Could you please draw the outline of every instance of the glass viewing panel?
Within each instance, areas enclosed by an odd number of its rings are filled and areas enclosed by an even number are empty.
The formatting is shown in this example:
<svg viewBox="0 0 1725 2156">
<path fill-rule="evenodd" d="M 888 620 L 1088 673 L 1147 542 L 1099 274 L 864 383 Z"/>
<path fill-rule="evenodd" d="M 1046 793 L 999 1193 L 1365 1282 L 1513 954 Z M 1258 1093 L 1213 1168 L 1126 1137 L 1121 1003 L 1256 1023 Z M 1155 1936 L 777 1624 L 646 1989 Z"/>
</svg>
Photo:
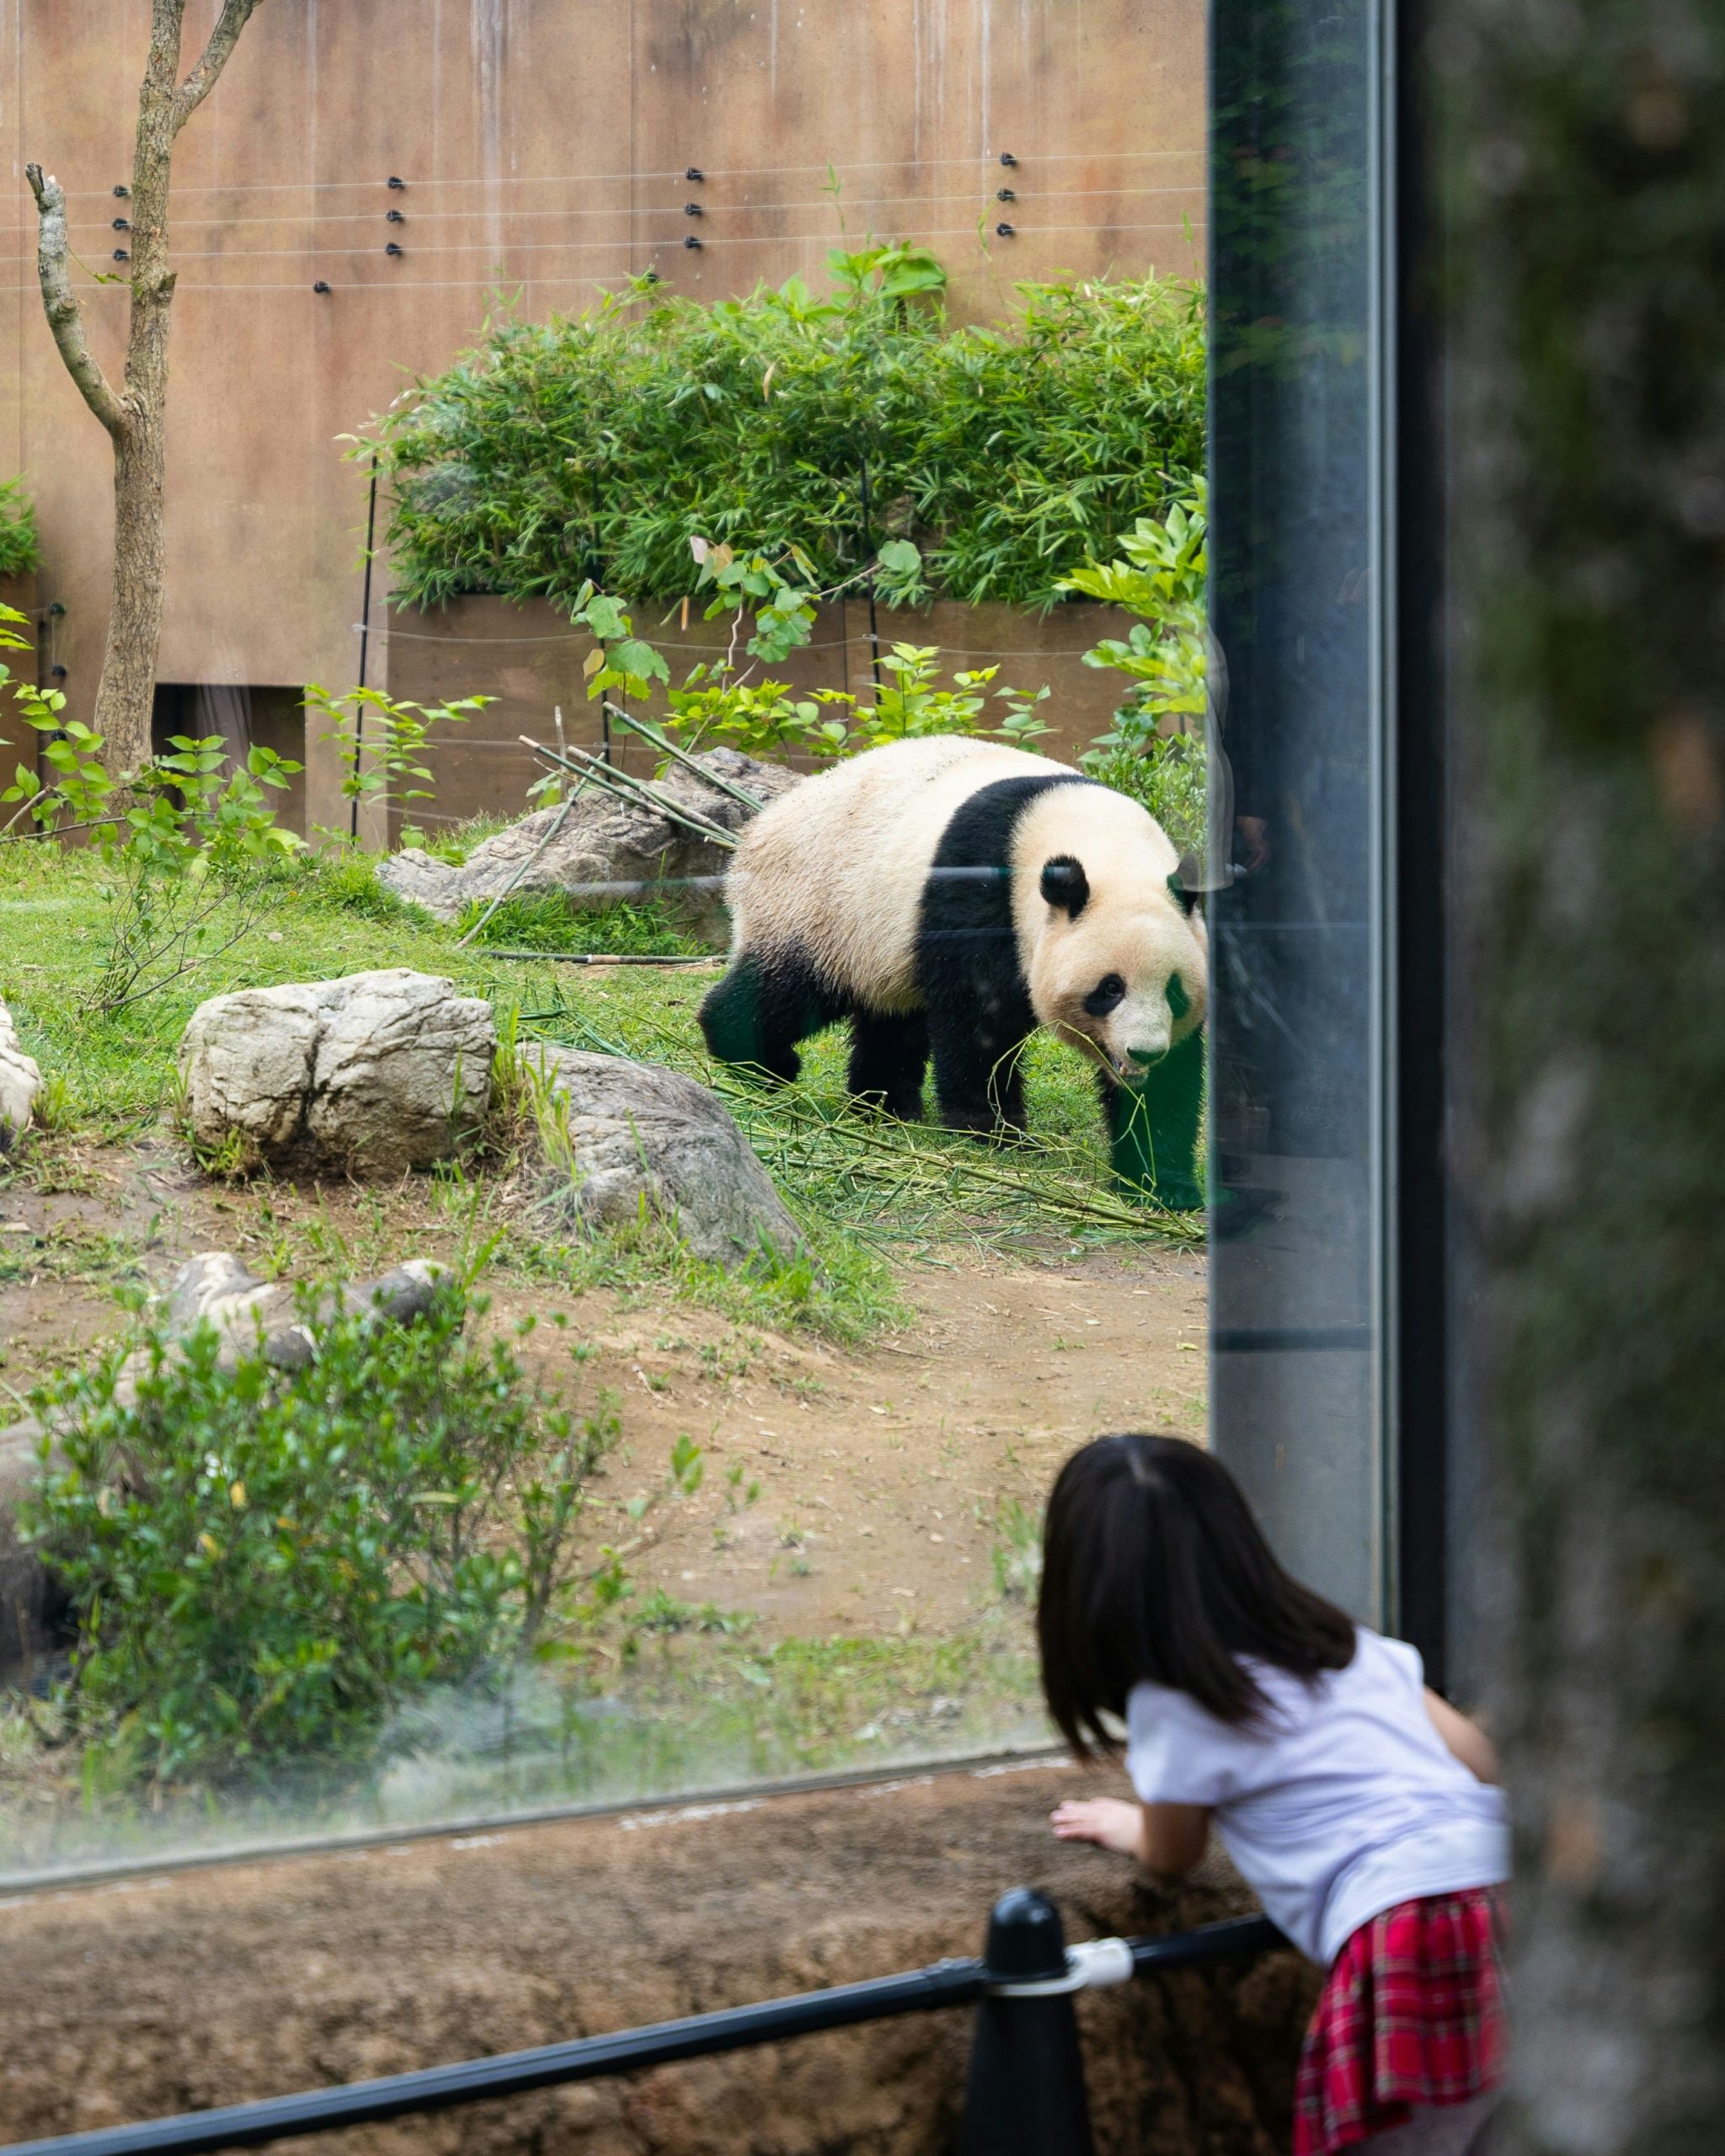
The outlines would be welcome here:
<svg viewBox="0 0 1725 2156">
<path fill-rule="evenodd" d="M 1391 1180 L 1384 1168 L 1390 851 L 1391 722 L 1384 675 L 1392 578 L 1382 490 L 1386 338 L 1382 310 L 1386 71 L 1381 12 L 1372 0 L 1334 6 L 1219 0 L 1212 13 L 1212 623 L 1226 662 L 1226 747 L 1232 795 L 1215 903 L 1212 1107 L 1217 1184 L 1211 1281 L 1217 1449 L 1245 1482 L 1284 1561 L 1368 1623 L 1394 1623 L 1385 1317 Z"/>
<path fill-rule="evenodd" d="M 108 631 L 115 458 L 45 324 L 28 194 L 8 227 L 0 595 L 19 617 L 3 707 L 10 826 L 0 847 L 0 990 L 42 1086 L 0 1182 L 0 1315 L 14 1426 L 0 1434 L 0 1882 L 186 1849 L 436 1822 L 1045 1744 L 1029 1633 L 1044 1495 L 1075 1444 L 1121 1426 L 1206 1438 L 1208 1305 L 1199 1130 L 1206 1004 L 1205 243 L 1204 16 L 1198 5 L 850 10 L 836 40 L 811 11 L 488 0 L 414 10 L 259 9 L 173 153 L 161 642 L 130 700 L 112 661 L 104 723 L 156 758 L 128 797 L 149 838 L 111 841 L 89 749 Z M 104 1 L 21 14 L 0 110 L 13 167 L 38 163 L 64 192 L 70 283 L 110 382 L 158 241 L 147 177 L 133 172 L 143 16 Z M 1262 682 L 1301 630 L 1295 605 L 1229 658 L 1236 774 Z M 149 505 L 125 504 L 128 590 L 148 590 Z M 1266 892 L 1305 873 L 1280 825 Z M 1325 885 L 1354 937 L 1360 884 Z"/>
</svg>

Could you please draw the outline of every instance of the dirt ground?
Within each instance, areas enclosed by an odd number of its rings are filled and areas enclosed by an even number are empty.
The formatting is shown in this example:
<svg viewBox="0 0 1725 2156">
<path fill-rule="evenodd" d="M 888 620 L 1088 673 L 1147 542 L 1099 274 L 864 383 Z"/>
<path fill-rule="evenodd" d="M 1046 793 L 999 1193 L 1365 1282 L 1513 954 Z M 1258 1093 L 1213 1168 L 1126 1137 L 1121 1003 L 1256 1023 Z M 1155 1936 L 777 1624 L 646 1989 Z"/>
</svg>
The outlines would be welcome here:
<svg viewBox="0 0 1725 2156">
<path fill-rule="evenodd" d="M 1200 1254 L 1146 1246 L 1031 1263 L 964 1253 L 943 1264 L 908 1264 L 899 1281 L 912 1320 L 855 1349 L 740 1325 L 703 1307 L 590 1288 L 581 1294 L 499 1267 L 484 1278 L 493 1326 L 537 1316 L 522 1358 L 543 1382 L 590 1403 L 607 1387 L 617 1393 L 623 1433 L 587 1530 L 591 1545 L 626 1543 L 632 1576 L 683 1601 L 756 1613 L 771 1634 L 946 1630 L 992 1598 L 1060 1459 L 1085 1438 L 1107 1428 L 1151 1427 L 1202 1438 L 1204 1419 L 1204 1267 Z M 232 1249 L 259 1272 L 271 1262 L 305 1273 L 334 1249 L 373 1273 L 411 1255 L 452 1256 L 451 1215 L 420 1177 L 386 1190 L 255 1184 L 225 1190 L 195 1174 L 172 1146 L 93 1149 L 57 1163 L 62 1188 L 45 1193 L 19 1182 L 0 1192 L 0 1376 L 16 1395 L 42 1372 L 79 1358 L 122 1324 L 112 1283 L 130 1269 L 160 1287 L 194 1251 Z M 673 1449 L 685 1434 L 703 1449 L 699 1488 L 671 1503 L 653 1502 L 636 1532 L 629 1506 L 663 1496 Z M 576 1374 L 567 1352 L 573 1340 L 595 1350 Z"/>
<path fill-rule="evenodd" d="M 1138 1874 L 1124 1860 L 1054 1843 L 1046 1815 L 1060 1797 L 1115 1785 L 1105 1774 L 1045 1767 L 918 1776 L 838 1791 L 633 1813 L 24 1895 L 0 1903 L 0 1968 L 5 1969 L 0 2139 L 44 2137 L 506 2051 L 893 1972 L 980 1950 L 987 1908 L 1008 1886 L 1036 1884 L 1056 1899 L 1070 1937 L 1166 1931 L 1243 1912 L 1250 1897 L 1220 1858 L 1178 1887 Z M 941 2156 L 954 2146 L 971 2015 L 931 2014 L 290 2147 L 384 2156 Z M 1083 1996 L 1078 2005 L 1098 2156 L 1271 2156 L 1285 2148 L 1295 2059 L 1318 1973 L 1290 1950 L 1250 1965 L 1204 1968 Z"/>
</svg>

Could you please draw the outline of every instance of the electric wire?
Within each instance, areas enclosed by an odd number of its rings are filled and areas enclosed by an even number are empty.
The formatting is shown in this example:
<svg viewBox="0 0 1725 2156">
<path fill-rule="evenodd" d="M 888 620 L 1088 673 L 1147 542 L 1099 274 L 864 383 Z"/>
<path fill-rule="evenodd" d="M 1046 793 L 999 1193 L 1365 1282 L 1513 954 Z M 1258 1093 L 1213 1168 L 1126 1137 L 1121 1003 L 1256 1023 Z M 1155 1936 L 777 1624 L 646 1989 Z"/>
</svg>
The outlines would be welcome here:
<svg viewBox="0 0 1725 2156">
<path fill-rule="evenodd" d="M 516 241 L 436 243 L 402 247 L 402 257 L 478 253 L 499 255 L 559 251 L 603 251 L 621 248 L 682 249 L 685 235 L 678 233 L 656 237 L 620 237 L 597 240 Z M 321 261 L 375 257 L 381 248 L 292 247 L 280 248 L 173 249 L 173 261 L 205 260 L 300 259 Z M 702 239 L 702 252 L 740 246 L 822 244 L 831 247 L 835 236 L 826 232 L 746 234 L 717 233 Z M 1121 223 L 1021 227 L 1012 237 L 1025 237 L 1050 234 L 1116 232 L 1183 229 L 1188 220 Z M 964 227 L 911 231 L 905 236 L 916 240 L 975 237 L 977 225 Z"/>
<path fill-rule="evenodd" d="M 174 218 L 174 229 L 226 228 L 252 224 L 296 224 L 375 223 L 383 214 L 376 210 L 364 212 L 271 212 L 202 218 Z M 609 204 L 588 207 L 561 205 L 542 208 L 515 207 L 417 211 L 405 219 L 409 226 L 416 218 L 438 221 L 615 216 L 621 205 Z M 1022 208 L 1025 203 L 1102 197 L 1124 199 L 1165 195 L 1202 194 L 1207 191 L 1203 182 L 1163 187 L 1016 190 L 1014 198 Z M 819 209 L 828 205 L 815 199 L 793 200 L 707 201 L 702 216 Z M 974 190 L 943 195 L 916 194 L 852 199 L 844 205 L 847 210 L 884 207 L 904 202 L 925 205 L 978 199 Z M 684 205 L 676 202 L 632 206 L 635 215 L 677 215 Z M 94 218 L 69 220 L 73 230 L 112 230 L 111 222 Z M 0 237 L 35 236 L 35 225 L 0 228 Z"/>
<path fill-rule="evenodd" d="M 819 172 L 842 172 L 999 164 L 999 153 L 979 152 L 960 157 L 929 158 L 914 154 L 895 158 L 850 161 L 822 160 L 797 164 L 702 168 L 704 180 Z M 545 184 L 590 184 L 611 181 L 686 180 L 686 168 L 593 173 L 458 175 L 415 178 L 403 174 L 401 193 L 427 187 L 514 187 Z M 387 176 L 345 179 L 175 184 L 175 194 L 230 194 L 294 190 L 387 189 Z M 1014 168 L 1021 174 L 1040 165 L 1071 161 L 1118 163 L 1156 157 L 1204 157 L 1208 152 L 1203 144 L 1178 148 L 1089 151 L 1029 155 L 1016 160 Z M 67 200 L 114 198 L 112 187 L 65 190 Z"/>
</svg>

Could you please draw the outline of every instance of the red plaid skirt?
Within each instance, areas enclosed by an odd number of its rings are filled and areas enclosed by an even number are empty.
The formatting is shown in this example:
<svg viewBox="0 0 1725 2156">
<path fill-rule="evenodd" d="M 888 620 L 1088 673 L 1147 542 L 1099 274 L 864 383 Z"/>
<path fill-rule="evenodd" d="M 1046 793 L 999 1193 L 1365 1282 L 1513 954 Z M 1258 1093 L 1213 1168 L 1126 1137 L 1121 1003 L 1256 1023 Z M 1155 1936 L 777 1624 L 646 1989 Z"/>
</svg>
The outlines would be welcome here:
<svg viewBox="0 0 1725 2156">
<path fill-rule="evenodd" d="M 1502 2077 L 1504 2036 L 1491 1892 L 1482 1889 L 1402 1903 L 1375 1917 L 1351 1935 L 1332 1967 L 1306 2037 L 1296 2084 L 1294 2156 L 1328 2156 L 1407 2121 L 1412 2107 L 1460 2103 L 1490 2090 Z"/>
</svg>

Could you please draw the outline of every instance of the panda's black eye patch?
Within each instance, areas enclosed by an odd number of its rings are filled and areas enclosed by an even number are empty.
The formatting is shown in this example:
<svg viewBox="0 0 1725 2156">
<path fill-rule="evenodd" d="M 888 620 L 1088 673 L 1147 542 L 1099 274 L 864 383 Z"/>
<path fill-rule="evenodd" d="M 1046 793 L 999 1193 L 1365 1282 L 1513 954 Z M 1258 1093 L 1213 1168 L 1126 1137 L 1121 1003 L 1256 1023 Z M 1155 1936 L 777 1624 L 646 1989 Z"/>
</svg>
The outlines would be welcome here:
<svg viewBox="0 0 1725 2156">
<path fill-rule="evenodd" d="M 1083 1007 L 1087 1014 L 1096 1017 L 1106 1016 L 1118 1006 L 1126 995 L 1126 984 L 1120 975 L 1112 973 L 1104 976 L 1085 999 Z"/>
</svg>

